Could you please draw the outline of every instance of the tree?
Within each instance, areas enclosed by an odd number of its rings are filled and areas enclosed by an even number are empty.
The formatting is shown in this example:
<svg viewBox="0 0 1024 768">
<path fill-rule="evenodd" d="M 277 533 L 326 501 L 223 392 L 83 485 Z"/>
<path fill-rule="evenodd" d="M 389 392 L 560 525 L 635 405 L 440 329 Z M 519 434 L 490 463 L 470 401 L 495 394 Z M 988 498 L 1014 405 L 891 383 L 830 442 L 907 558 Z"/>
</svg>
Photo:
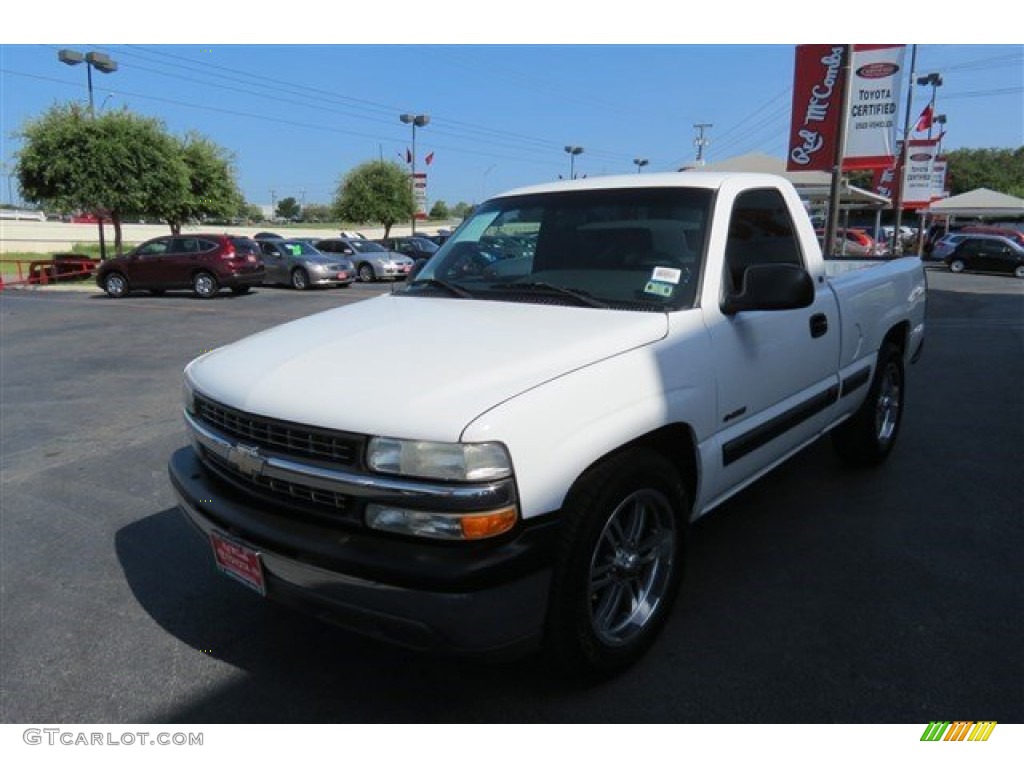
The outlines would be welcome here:
<svg viewBox="0 0 1024 768">
<path fill-rule="evenodd" d="M 1024 146 L 1013 149 L 990 148 L 986 149 L 957 149 L 945 153 L 948 160 L 948 176 L 951 195 L 956 195 L 982 187 L 1018 197 L 1024 197 Z"/>
<path fill-rule="evenodd" d="M 22 140 L 22 148 L 17 154 L 17 175 L 25 199 L 66 212 L 81 210 L 100 212 L 110 217 L 114 227 L 116 253 L 123 253 L 121 223 L 125 216 L 141 216 L 166 207 L 187 193 L 189 174 L 177 143 L 158 120 L 133 114 L 127 110 L 105 111 L 93 118 L 79 104 L 55 105 L 39 118 L 29 120 L 17 134 Z"/>
<path fill-rule="evenodd" d="M 463 219 L 467 217 L 472 213 L 474 206 L 466 202 L 461 201 L 455 205 L 451 211 L 451 216 L 454 218 L 458 218 Z"/>
<path fill-rule="evenodd" d="M 162 207 L 154 208 L 152 212 L 167 222 L 173 234 L 180 234 L 182 225 L 191 220 L 200 220 L 204 218 L 229 218 L 235 215 L 244 201 L 236 180 L 233 158 L 227 151 L 201 134 L 190 132 L 184 138 L 177 140 L 178 150 L 187 170 L 188 186 L 184 195 L 177 199 L 164 198 Z"/>
<path fill-rule="evenodd" d="M 432 219 L 446 219 L 450 217 L 450 212 L 446 203 L 442 200 L 437 200 L 430 209 L 429 216 Z"/>
<path fill-rule="evenodd" d="M 302 210 L 297 200 L 293 197 L 284 197 L 277 205 L 275 215 L 288 220 L 297 218 Z"/>
<path fill-rule="evenodd" d="M 332 212 L 329 206 L 315 203 L 308 203 L 302 210 L 303 218 L 305 222 L 314 223 L 323 223 L 331 221 L 333 217 Z"/>
<path fill-rule="evenodd" d="M 381 223 L 385 228 L 384 238 L 389 237 L 391 227 L 398 221 L 412 219 L 413 199 L 409 175 L 405 169 L 396 163 L 381 161 L 370 161 L 359 166 L 348 173 L 340 182 L 334 201 L 335 211 L 341 220 L 356 223 Z"/>
</svg>

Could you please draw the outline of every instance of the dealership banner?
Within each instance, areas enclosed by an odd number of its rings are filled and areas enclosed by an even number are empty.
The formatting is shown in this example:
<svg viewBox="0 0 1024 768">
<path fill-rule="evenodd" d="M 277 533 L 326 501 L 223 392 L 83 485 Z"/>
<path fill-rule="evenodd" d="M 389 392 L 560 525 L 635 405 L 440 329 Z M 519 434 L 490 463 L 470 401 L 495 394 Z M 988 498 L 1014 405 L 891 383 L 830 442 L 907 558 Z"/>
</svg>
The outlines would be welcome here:
<svg viewBox="0 0 1024 768">
<path fill-rule="evenodd" d="M 787 171 L 830 171 L 834 165 L 844 83 L 843 70 L 844 45 L 796 45 L 794 82 L 790 133 L 787 157 Z"/>
<path fill-rule="evenodd" d="M 844 151 L 843 171 L 891 167 L 896 155 L 896 135 L 905 45 L 854 45 L 852 55 L 850 98 L 847 113 L 846 147 Z"/>
<path fill-rule="evenodd" d="M 413 175 L 414 212 L 417 219 L 424 220 L 428 218 L 427 209 L 427 173 L 418 172 Z"/>
<path fill-rule="evenodd" d="M 935 169 L 938 159 L 938 140 L 911 140 L 908 145 L 907 160 L 904 176 L 903 206 L 910 209 L 925 207 L 935 198 L 941 196 L 941 189 L 935 190 Z"/>
</svg>

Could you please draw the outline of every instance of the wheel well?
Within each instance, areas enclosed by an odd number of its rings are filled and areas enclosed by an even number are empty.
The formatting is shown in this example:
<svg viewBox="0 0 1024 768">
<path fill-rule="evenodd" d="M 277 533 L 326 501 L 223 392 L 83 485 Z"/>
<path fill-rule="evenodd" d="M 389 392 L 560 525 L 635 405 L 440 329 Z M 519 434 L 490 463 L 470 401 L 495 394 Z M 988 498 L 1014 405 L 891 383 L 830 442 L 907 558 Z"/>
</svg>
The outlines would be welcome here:
<svg viewBox="0 0 1024 768">
<path fill-rule="evenodd" d="M 695 502 L 698 490 L 699 474 L 699 465 L 695 438 L 691 427 L 683 423 L 673 423 L 636 438 L 594 461 L 581 476 L 595 466 L 617 454 L 634 447 L 643 446 L 653 449 L 665 457 L 676 469 L 683 481 L 689 494 L 689 501 L 692 506 Z"/>
<path fill-rule="evenodd" d="M 882 345 L 891 343 L 899 349 L 901 355 L 905 356 L 910 330 L 910 325 L 909 321 L 902 321 L 889 330 L 883 340 Z"/>
</svg>

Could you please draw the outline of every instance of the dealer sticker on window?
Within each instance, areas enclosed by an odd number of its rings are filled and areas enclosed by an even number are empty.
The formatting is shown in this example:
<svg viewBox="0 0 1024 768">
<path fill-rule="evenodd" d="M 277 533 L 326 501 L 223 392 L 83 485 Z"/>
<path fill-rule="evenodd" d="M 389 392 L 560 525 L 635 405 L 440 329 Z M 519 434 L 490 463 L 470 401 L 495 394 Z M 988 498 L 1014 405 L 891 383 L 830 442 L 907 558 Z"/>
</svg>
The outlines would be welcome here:
<svg viewBox="0 0 1024 768">
<path fill-rule="evenodd" d="M 656 280 L 649 280 L 644 289 L 644 293 L 656 295 L 667 298 L 671 297 L 675 289 L 673 285 L 669 283 Z"/>
<path fill-rule="evenodd" d="M 679 284 L 683 272 L 679 269 L 666 267 L 656 267 L 653 271 L 650 281 L 657 281 L 674 285 Z"/>
</svg>

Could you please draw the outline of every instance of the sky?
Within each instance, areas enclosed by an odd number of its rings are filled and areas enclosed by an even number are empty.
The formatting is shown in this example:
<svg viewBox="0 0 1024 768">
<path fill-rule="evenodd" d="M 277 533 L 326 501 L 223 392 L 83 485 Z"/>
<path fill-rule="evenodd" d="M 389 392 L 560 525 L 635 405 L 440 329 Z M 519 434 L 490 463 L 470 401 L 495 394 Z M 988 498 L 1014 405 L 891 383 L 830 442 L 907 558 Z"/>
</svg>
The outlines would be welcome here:
<svg viewBox="0 0 1024 768">
<path fill-rule="evenodd" d="M 543 4 L 518 6 L 534 24 L 501 18 L 503 6 L 469 4 L 449 10 L 435 3 L 429 19 L 404 25 L 404 6 L 381 2 L 342 23 L 307 10 L 311 22 L 293 18 L 275 4 L 272 18 L 257 14 L 226 24 L 197 25 L 191 16 L 178 28 L 92 26 L 74 13 L 43 34 L 38 24 L 6 25 L 0 33 L 0 155 L 5 176 L 12 172 L 19 127 L 55 103 L 88 99 L 86 68 L 63 65 L 56 56 L 61 48 L 106 53 L 119 64 L 115 74 L 93 73 L 96 110 L 125 109 L 162 119 L 171 133 L 201 132 L 234 155 L 240 188 L 251 203 L 264 204 L 290 196 L 308 203 L 329 203 L 346 171 L 375 158 L 401 162 L 411 145 L 411 128 L 398 120 L 401 113 L 428 114 L 431 122 L 416 132 L 417 170 L 428 172 L 428 201 L 475 203 L 502 190 L 569 176 L 567 145 L 584 147 L 573 169 L 580 176 L 637 172 L 634 159 L 648 160 L 643 172 L 673 170 L 695 159 L 695 124 L 707 123 L 705 159 L 711 163 L 755 151 L 784 158 L 790 117 L 795 45 L 760 33 L 754 16 L 746 33 L 717 40 L 712 34 L 664 33 L 644 15 L 645 0 L 629 21 L 647 20 L 648 35 L 631 33 L 626 19 L 550 36 L 536 33 Z M 918 43 L 917 73 L 941 72 L 945 84 L 937 92 L 936 112 L 947 116 L 946 148 L 1018 147 L 1024 144 L 1024 45 L 942 42 Z M 795 39 L 817 42 L 831 25 L 810 23 Z M 914 87 L 915 117 L 931 94 L 930 88 Z M 3 180 L 0 203 L 19 197 L 17 187 Z M 202 41 L 197 34 L 212 34 L 215 42 Z"/>
</svg>

